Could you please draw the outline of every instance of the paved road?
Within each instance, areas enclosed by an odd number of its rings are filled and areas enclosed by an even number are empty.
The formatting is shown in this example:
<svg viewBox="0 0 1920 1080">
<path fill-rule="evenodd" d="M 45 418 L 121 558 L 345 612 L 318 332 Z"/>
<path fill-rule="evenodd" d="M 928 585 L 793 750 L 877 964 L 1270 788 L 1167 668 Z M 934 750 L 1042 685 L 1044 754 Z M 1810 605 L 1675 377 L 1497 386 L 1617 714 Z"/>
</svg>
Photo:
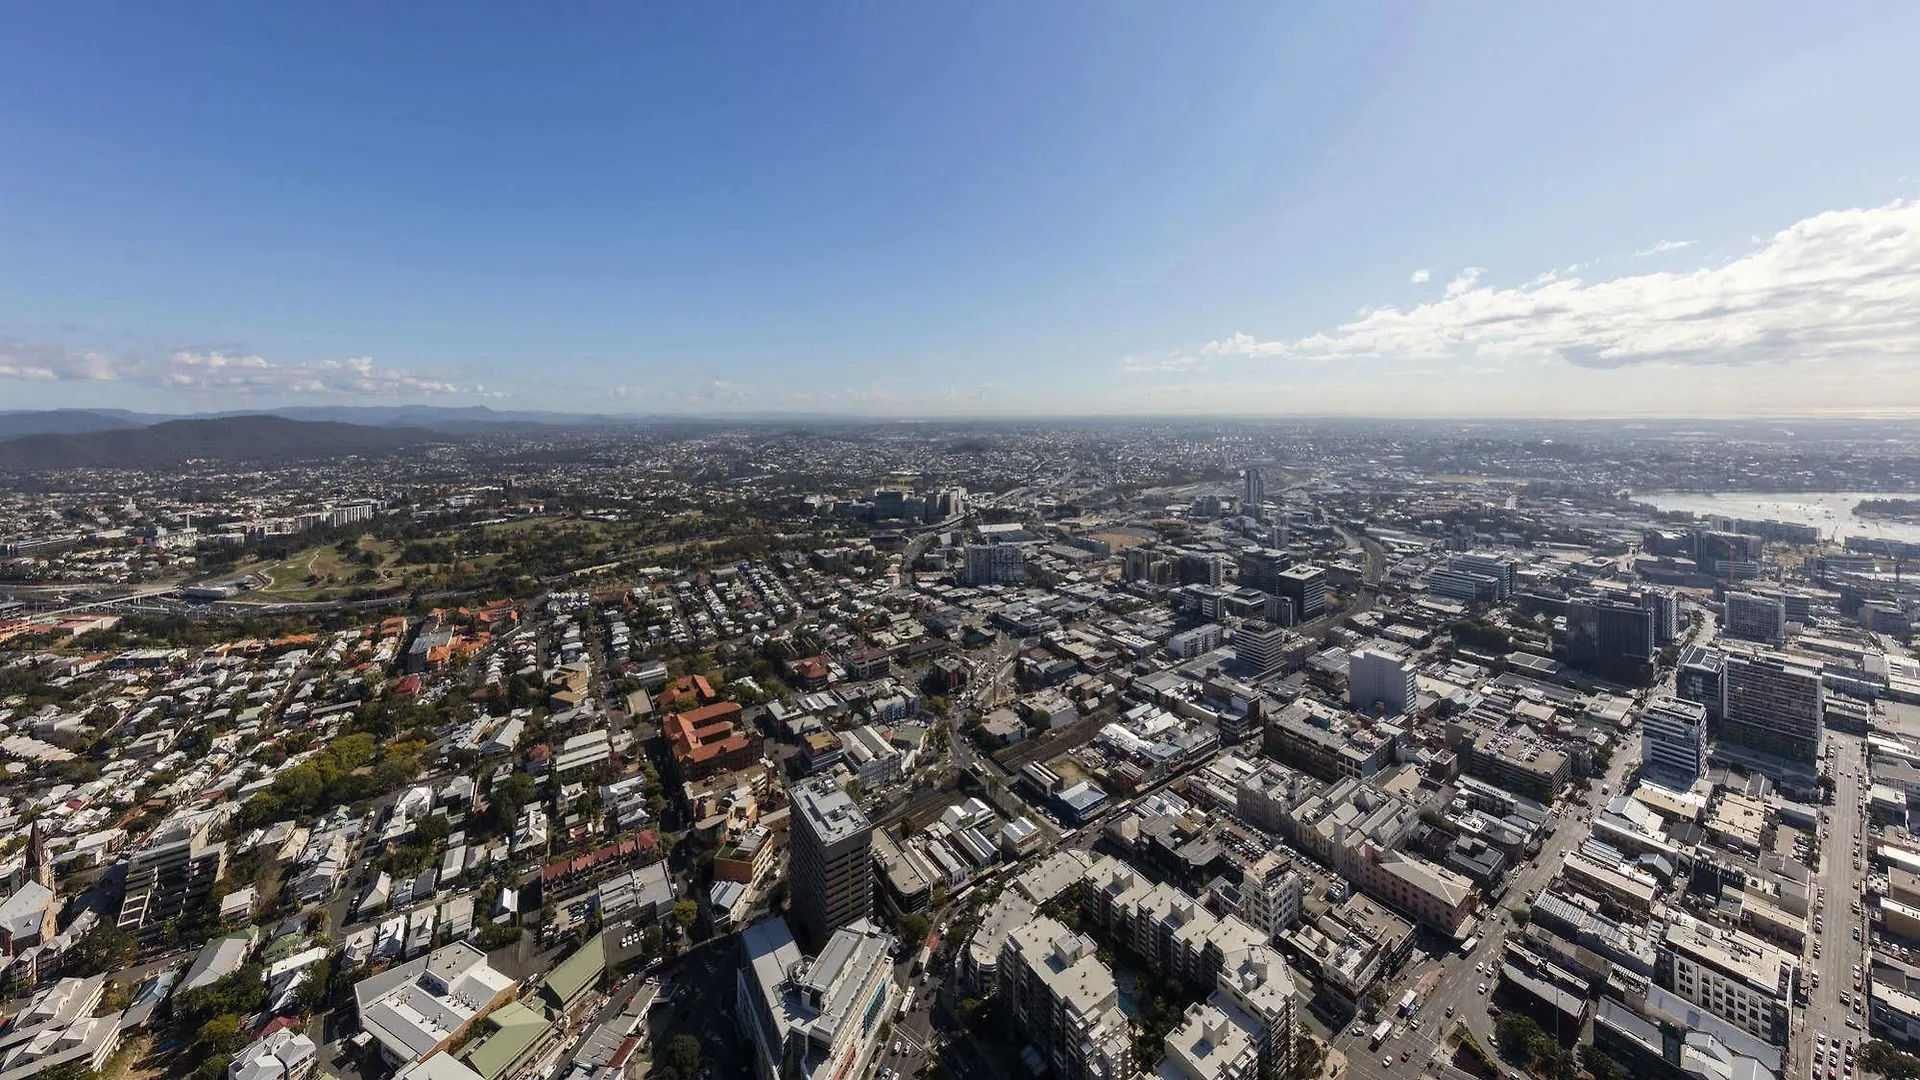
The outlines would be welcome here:
<svg viewBox="0 0 1920 1080">
<path fill-rule="evenodd" d="M 1506 909 L 1524 903 L 1527 895 L 1545 887 L 1557 874 L 1564 855 L 1587 837 L 1591 823 L 1580 815 L 1605 803 L 1607 796 L 1599 794 L 1601 784 L 1616 792 L 1627 773 L 1640 762 L 1636 744 L 1617 752 L 1607 772 L 1584 799 L 1559 806 L 1561 818 L 1536 859 L 1516 873 L 1500 909 L 1489 910 L 1474 952 L 1464 956 L 1455 951 L 1437 961 L 1417 955 L 1391 987 L 1393 1003 L 1436 967 L 1441 973 L 1419 1007 L 1420 1028 L 1414 1031 L 1404 1018 L 1396 1018 L 1396 1032 L 1377 1051 L 1369 1048 L 1370 1030 L 1356 1037 L 1351 1024 L 1334 1038 L 1334 1045 L 1349 1056 L 1349 1076 L 1370 1080 L 1417 1075 L 1441 1046 L 1454 1021 L 1464 1022 L 1484 1047 L 1493 1048 L 1493 1022 L 1485 1010 L 1498 979 L 1475 971 L 1476 965 L 1487 964 L 1497 969 L 1506 932 L 1514 927 Z M 1382 1058 L 1390 1058 L 1391 1064 L 1383 1067 Z M 1479 989 L 1483 983 L 1488 988 L 1484 996 Z M 1399 1060 L 1404 1050 L 1409 1061 Z"/>
<path fill-rule="evenodd" d="M 932 1011 L 939 982 L 924 975 L 916 977 L 910 974 L 911 956 L 907 963 L 896 968 L 896 980 L 900 985 L 900 996 L 896 1001 L 896 1016 L 901 1005 L 905 1006 L 906 1016 L 894 1022 L 886 1044 L 881 1047 L 877 1059 L 878 1066 L 893 1069 L 902 1076 L 911 1077 L 929 1057 L 934 1056 Z"/>
<path fill-rule="evenodd" d="M 1865 1011 L 1854 1012 L 1851 1005 L 1865 988 L 1864 978 L 1855 981 L 1855 965 L 1864 965 L 1866 931 L 1862 915 L 1854 913 L 1853 904 L 1859 900 L 1865 865 L 1866 825 L 1858 806 L 1865 790 L 1858 777 L 1865 764 L 1865 747 L 1861 737 L 1829 731 L 1826 740 L 1833 753 L 1831 768 L 1835 783 L 1835 799 L 1826 810 L 1826 836 L 1815 882 L 1826 894 L 1824 909 L 1816 899 L 1815 910 L 1821 929 L 1813 934 L 1805 955 L 1809 1004 L 1796 1023 L 1792 1074 L 1804 1077 L 1816 1032 L 1834 1040 L 1864 1042 L 1865 1032 L 1847 1027 L 1849 1019 L 1865 1027 Z M 1821 981 L 1818 988 L 1812 988 L 1811 973 L 1818 971 Z M 1855 857 L 1854 844 L 1862 844 L 1862 855 Z"/>
<path fill-rule="evenodd" d="M 1485 1008 L 1498 983 L 1496 976 L 1475 970 L 1484 963 L 1497 972 L 1505 934 L 1514 927 L 1507 910 L 1544 888 L 1558 873 L 1565 854 L 1589 836 L 1591 815 L 1611 797 L 1601 791 L 1620 793 L 1625 777 L 1641 762 L 1637 734 L 1631 734 L 1613 757 L 1606 772 L 1585 795 L 1556 807 L 1560 819 L 1536 858 L 1515 873 L 1500 909 L 1490 910 L 1482 925 L 1479 944 L 1465 957 L 1456 952 L 1437 958 L 1417 956 L 1392 984 L 1391 1003 L 1433 971 L 1440 972 L 1419 1007 L 1417 1031 L 1405 1018 L 1397 1018 L 1394 1034 L 1376 1050 L 1370 1047 L 1371 1024 L 1357 1036 L 1351 1023 L 1333 1038 L 1334 1046 L 1349 1057 L 1348 1075 L 1356 1080 L 1383 1080 L 1391 1076 L 1407 1077 L 1421 1072 L 1430 1058 L 1451 1053 L 1442 1042 L 1455 1021 L 1464 1022 L 1484 1048 L 1494 1050 L 1493 1023 Z M 1681 647 L 1713 632 L 1713 621 L 1703 613 L 1678 640 Z M 1675 672 L 1667 671 L 1649 692 L 1650 697 L 1674 692 Z"/>
</svg>

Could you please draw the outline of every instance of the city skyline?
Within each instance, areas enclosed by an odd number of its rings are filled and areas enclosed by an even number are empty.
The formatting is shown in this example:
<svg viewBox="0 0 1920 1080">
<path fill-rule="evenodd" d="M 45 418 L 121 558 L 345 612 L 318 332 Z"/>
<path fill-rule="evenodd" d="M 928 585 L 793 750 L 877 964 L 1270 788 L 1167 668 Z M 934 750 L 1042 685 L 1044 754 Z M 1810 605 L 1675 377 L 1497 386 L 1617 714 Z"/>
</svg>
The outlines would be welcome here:
<svg viewBox="0 0 1920 1080">
<path fill-rule="evenodd" d="M 324 404 L 421 404 L 624 414 L 994 417 L 1210 415 L 1520 417 L 1915 415 L 1920 404 L 1920 174 L 1899 104 L 1920 89 L 1898 46 L 1920 14 L 1891 5 L 1866 14 L 1795 9 L 1447 12 L 1221 9 L 1200 20 L 1147 7 L 983 6 L 957 11 L 590 12 L 566 24 L 498 11 L 450 22 L 426 10 L 381 14 L 223 9 L 204 19 L 130 8 L 101 20 L 54 9 L 27 13 L 0 55 L 35 94 L 0 103 L 0 185 L 0 409 L 117 408 L 172 414 Z"/>
</svg>

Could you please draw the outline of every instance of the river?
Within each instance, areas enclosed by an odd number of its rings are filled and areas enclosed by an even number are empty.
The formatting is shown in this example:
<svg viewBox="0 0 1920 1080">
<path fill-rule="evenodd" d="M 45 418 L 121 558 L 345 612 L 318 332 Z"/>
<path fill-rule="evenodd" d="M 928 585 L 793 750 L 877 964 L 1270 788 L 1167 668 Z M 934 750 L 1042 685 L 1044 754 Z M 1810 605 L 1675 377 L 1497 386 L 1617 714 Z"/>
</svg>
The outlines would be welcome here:
<svg viewBox="0 0 1920 1080">
<path fill-rule="evenodd" d="M 1755 520 L 1775 520 L 1813 525 L 1829 537 L 1855 535 L 1920 542 L 1920 523 L 1876 520 L 1854 516 L 1853 508 L 1864 499 L 1886 497 L 1920 497 L 1906 493 L 1821 492 L 1775 493 L 1731 493 L 1651 492 L 1634 494 L 1634 500 L 1652 505 L 1663 511 L 1677 510 Z"/>
</svg>

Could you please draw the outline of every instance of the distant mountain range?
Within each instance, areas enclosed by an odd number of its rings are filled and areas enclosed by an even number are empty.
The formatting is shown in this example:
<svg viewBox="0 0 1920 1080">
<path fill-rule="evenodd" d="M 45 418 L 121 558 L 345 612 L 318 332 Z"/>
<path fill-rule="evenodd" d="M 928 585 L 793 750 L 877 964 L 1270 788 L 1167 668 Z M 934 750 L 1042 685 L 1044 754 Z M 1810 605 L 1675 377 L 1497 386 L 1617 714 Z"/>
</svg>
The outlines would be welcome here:
<svg viewBox="0 0 1920 1080">
<path fill-rule="evenodd" d="M 271 416 L 304 421 L 321 421 L 377 427 L 406 427 L 453 433 L 469 433 L 541 427 L 629 427 L 646 421 L 641 417 L 537 411 L 497 411 L 484 406 L 452 407 L 417 405 L 388 406 L 302 406 L 195 414 L 158 414 L 109 409 L 88 410 L 0 411 L 0 440 L 40 434 L 76 434 L 144 427 L 171 421 L 216 419 L 247 416 Z"/>
<path fill-rule="evenodd" d="M 67 409 L 60 410 L 0 412 L 0 439 L 43 434 L 78 434 L 140 427 L 167 418 L 146 416 L 119 410 L 84 410 Z"/>
<path fill-rule="evenodd" d="M 200 419 L 180 419 L 87 430 L 81 417 L 98 415 L 101 424 L 115 420 L 114 416 L 83 412 L 65 417 L 69 430 L 29 434 L 0 441 L 0 470 L 19 472 L 74 468 L 158 469 L 176 467 L 195 459 L 242 463 L 271 463 L 301 460 L 389 454 L 447 440 L 447 434 L 419 428 L 298 420 L 274 415 L 247 415 Z"/>
</svg>

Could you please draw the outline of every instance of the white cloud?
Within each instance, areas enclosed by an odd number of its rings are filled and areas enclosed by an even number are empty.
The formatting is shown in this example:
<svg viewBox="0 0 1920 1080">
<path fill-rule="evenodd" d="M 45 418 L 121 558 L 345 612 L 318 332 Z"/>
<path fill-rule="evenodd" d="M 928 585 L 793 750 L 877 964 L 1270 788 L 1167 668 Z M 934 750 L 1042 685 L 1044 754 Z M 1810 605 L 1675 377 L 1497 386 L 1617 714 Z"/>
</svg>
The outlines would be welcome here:
<svg viewBox="0 0 1920 1080">
<path fill-rule="evenodd" d="M 1760 248 L 1724 264 L 1694 270 L 1630 275 L 1587 284 L 1577 277 L 1540 278 L 1521 287 L 1482 286 L 1477 269 L 1465 271 L 1448 286 L 1444 299 L 1408 308 L 1383 307 L 1334 328 L 1292 340 L 1261 341 L 1242 333 L 1200 347 L 1200 354 L 1305 362 L 1453 360 L 1511 367 L 1555 360 L 1583 368 L 1608 369 L 1640 364 L 1726 365 L 1920 359 L 1920 201 L 1903 201 L 1872 208 L 1830 211 L 1802 220 L 1776 234 Z"/>
<path fill-rule="evenodd" d="M 1473 289 L 1477 282 L 1484 272 L 1482 268 L 1470 267 L 1465 269 L 1447 285 L 1444 294 L 1448 300 L 1460 296 Z"/>
<path fill-rule="evenodd" d="M 53 345 L 0 340 L 0 377 L 34 381 L 113 381 L 121 377 L 124 366 L 118 358 L 102 353 L 69 351 Z"/>
<path fill-rule="evenodd" d="M 1693 241 L 1687 240 L 1676 241 L 1663 239 L 1652 246 L 1634 253 L 1635 257 L 1647 257 L 1685 249 L 1693 245 Z"/>
<path fill-rule="evenodd" d="M 258 355 L 228 353 L 216 350 L 181 350 L 166 354 L 116 355 L 68 350 L 56 344 L 0 341 L 0 377 L 39 381 L 121 382 L 181 391 L 381 397 L 388 396 L 454 394 L 463 389 L 442 377 L 379 366 L 368 356 L 301 364 L 275 364 Z"/>
<path fill-rule="evenodd" d="M 1431 271 L 1425 268 L 1421 268 L 1413 271 L 1410 277 L 1410 283 L 1415 284 L 1425 284 L 1431 280 Z"/>
<path fill-rule="evenodd" d="M 1175 355 L 1157 359 L 1134 356 L 1130 355 L 1124 358 L 1122 364 L 1123 370 L 1129 373 L 1158 373 L 1189 372 L 1203 369 L 1207 363 L 1201 356 L 1185 355 Z"/>
</svg>

